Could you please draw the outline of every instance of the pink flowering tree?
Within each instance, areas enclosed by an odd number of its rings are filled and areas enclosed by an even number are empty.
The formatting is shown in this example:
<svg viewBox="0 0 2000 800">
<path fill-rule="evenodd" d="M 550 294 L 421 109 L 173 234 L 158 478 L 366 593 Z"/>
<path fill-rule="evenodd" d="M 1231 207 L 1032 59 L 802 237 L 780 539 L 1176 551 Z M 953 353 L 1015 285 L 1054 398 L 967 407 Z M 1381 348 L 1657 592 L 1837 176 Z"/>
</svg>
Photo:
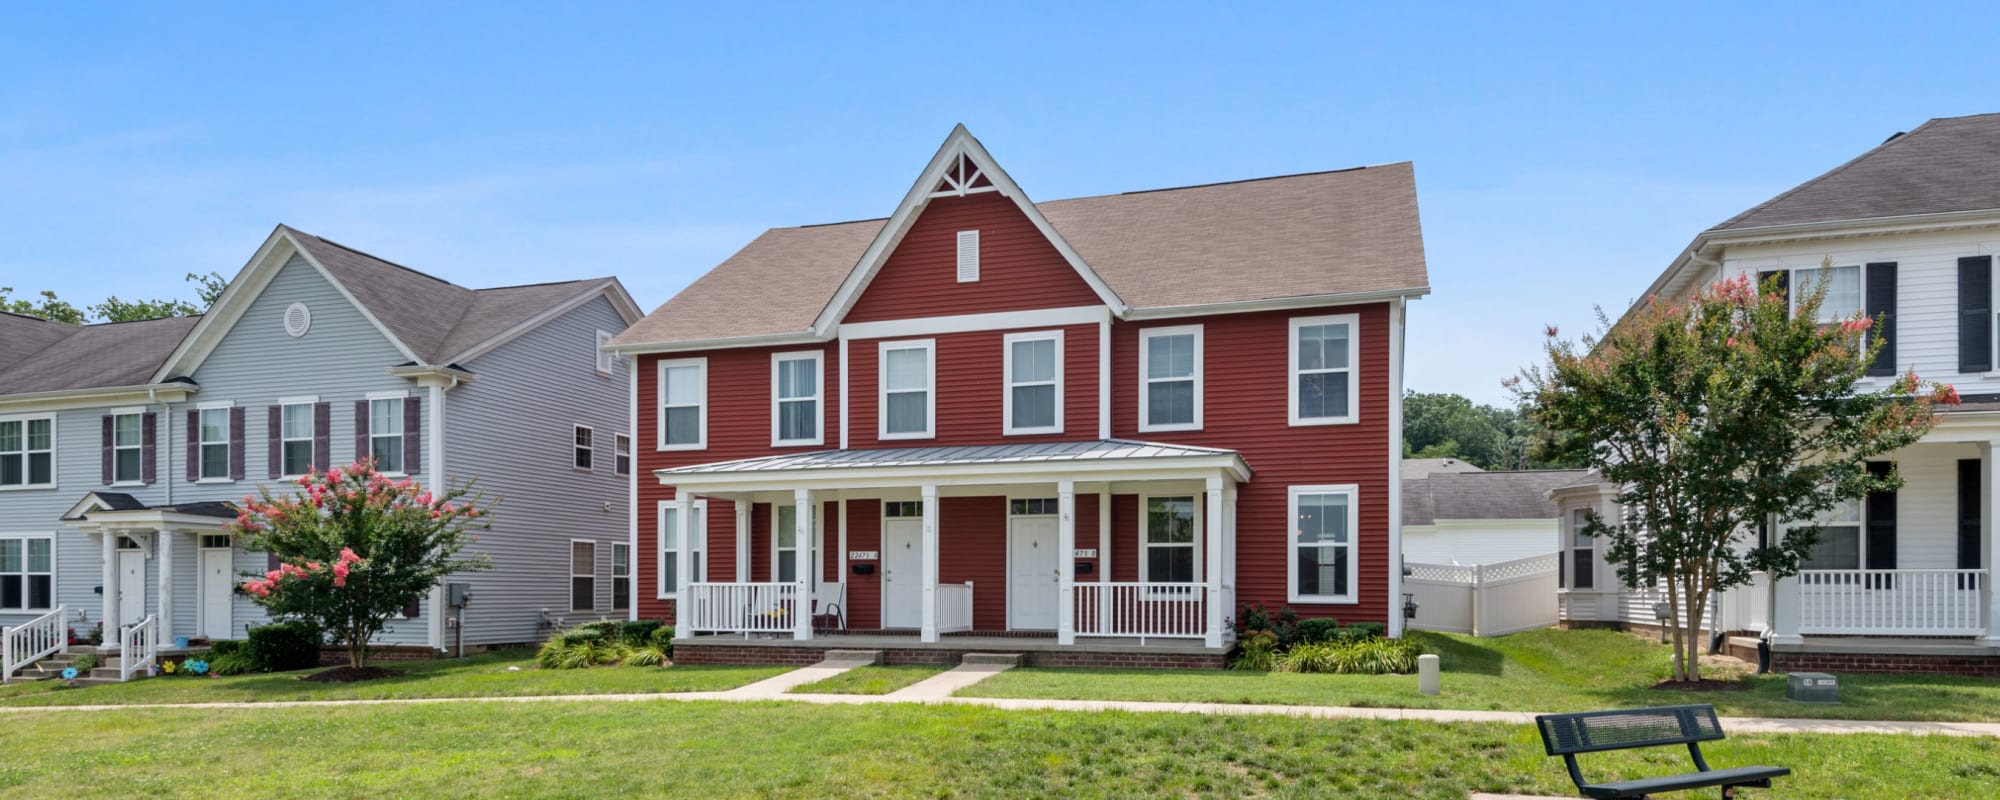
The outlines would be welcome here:
<svg viewBox="0 0 2000 800">
<path fill-rule="evenodd" d="M 265 490 L 257 497 L 246 497 L 232 530 L 250 549 L 270 552 L 279 561 L 277 568 L 246 581 L 242 587 L 275 618 L 304 621 L 316 626 L 348 651 L 350 667 L 365 668 L 368 644 L 390 618 L 430 591 L 445 575 L 487 568 L 485 557 L 461 557 L 462 550 L 477 538 L 471 532 L 488 526 L 488 511 L 468 484 L 437 494 L 407 479 L 391 479 L 365 462 L 299 477 L 295 488 L 281 495 Z"/>
</svg>

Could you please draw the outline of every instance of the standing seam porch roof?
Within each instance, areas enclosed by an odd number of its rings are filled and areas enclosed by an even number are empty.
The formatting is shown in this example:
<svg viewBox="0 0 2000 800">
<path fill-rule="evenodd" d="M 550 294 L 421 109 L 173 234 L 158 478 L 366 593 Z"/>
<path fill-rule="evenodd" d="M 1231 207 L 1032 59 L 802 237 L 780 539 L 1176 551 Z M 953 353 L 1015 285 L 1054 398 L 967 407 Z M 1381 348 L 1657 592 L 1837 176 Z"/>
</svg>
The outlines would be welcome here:
<svg viewBox="0 0 2000 800">
<path fill-rule="evenodd" d="M 1234 450 L 1116 439 L 1045 443 L 832 450 L 767 456 L 662 469 L 653 472 L 663 479 L 676 475 L 750 473 L 759 472 L 1032 463 L 1051 463 L 1111 460 L 1149 460 L 1225 456 L 1241 456 Z"/>
</svg>

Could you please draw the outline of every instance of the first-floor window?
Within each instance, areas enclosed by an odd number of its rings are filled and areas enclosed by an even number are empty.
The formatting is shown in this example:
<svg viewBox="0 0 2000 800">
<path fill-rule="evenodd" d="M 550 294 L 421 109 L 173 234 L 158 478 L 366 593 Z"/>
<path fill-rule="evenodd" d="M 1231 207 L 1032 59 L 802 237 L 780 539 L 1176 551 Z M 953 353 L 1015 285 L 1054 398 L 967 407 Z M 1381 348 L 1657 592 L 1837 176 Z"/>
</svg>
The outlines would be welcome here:
<svg viewBox="0 0 2000 800">
<path fill-rule="evenodd" d="M 1352 486 L 1333 487 L 1291 487 L 1288 511 L 1292 526 L 1291 541 L 1292 578 L 1291 595 L 1294 601 L 1325 601 L 1350 602 L 1355 599 L 1357 578 L 1356 491 Z"/>
<path fill-rule="evenodd" d="M 386 473 L 401 473 L 405 471 L 403 460 L 404 447 L 403 443 L 404 427 L 403 398 L 371 399 L 369 420 L 370 454 L 374 460 L 376 470 Z"/>
<path fill-rule="evenodd" d="M 54 417 L 39 417 L 35 418 L 0 420 L 0 487 L 54 486 Z"/>
<path fill-rule="evenodd" d="M 17 610 L 38 610 L 53 608 L 53 539 L 49 537 L 17 537 L 0 539 L 0 609 Z"/>
<path fill-rule="evenodd" d="M 659 566 L 660 584 L 658 592 L 659 598 L 666 599 L 677 595 L 681 583 L 676 555 L 683 529 L 675 505 L 670 502 L 661 502 L 659 513 Z M 691 569 L 695 581 L 701 581 L 705 575 L 704 551 L 706 537 L 703 533 L 704 507 L 696 504 L 693 508 L 694 523 L 688 527 L 692 537 Z"/>
<path fill-rule="evenodd" d="M 595 582 L 595 561 L 596 543 L 587 541 L 572 541 L 571 559 L 572 610 L 579 611 L 596 611 Z"/>
<path fill-rule="evenodd" d="M 611 548 L 612 558 L 612 608 L 616 611 L 628 610 L 630 606 L 630 544 L 614 543 Z"/>
<path fill-rule="evenodd" d="M 1800 563 L 1800 568 L 1810 570 L 1855 570 L 1861 568 L 1861 556 L 1863 544 L 1862 503 L 1861 499 L 1851 499 L 1834 507 L 1817 520 L 1820 527 L 1819 537 L 1808 554 Z"/>
<path fill-rule="evenodd" d="M 1572 509 L 1570 518 L 1571 552 L 1569 587 L 1576 589 L 1587 589 L 1594 587 L 1595 557 L 1595 538 L 1586 532 L 1589 510 L 1582 508 Z"/>
<path fill-rule="evenodd" d="M 1197 580 L 1198 545 L 1195 498 L 1191 496 L 1176 497 L 1145 497 L 1142 544 L 1141 581 L 1151 583 L 1191 583 Z"/>
<path fill-rule="evenodd" d="M 774 563 L 773 570 L 774 580 L 783 583 L 798 582 L 798 576 L 796 555 L 798 547 L 797 526 L 797 505 L 779 505 L 774 516 L 775 522 L 773 555 Z"/>
</svg>

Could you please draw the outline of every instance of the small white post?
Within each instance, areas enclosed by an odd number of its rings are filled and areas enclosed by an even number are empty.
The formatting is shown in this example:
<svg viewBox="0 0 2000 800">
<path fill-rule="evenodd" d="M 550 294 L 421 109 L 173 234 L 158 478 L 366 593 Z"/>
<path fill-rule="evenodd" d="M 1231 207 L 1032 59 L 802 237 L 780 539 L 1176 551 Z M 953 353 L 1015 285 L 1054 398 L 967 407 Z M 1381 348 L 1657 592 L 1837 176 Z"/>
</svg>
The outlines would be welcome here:
<svg viewBox="0 0 2000 800">
<path fill-rule="evenodd" d="M 810 555 L 813 550 L 811 494 L 809 490 L 801 488 L 794 491 L 794 537 L 793 560 L 797 597 L 795 603 L 794 640 L 804 641 L 812 639 L 813 577 L 810 571 L 813 567 Z"/>
<path fill-rule="evenodd" d="M 693 563 L 692 498 L 690 494 L 676 487 L 675 491 L 673 524 L 675 535 L 675 622 L 674 639 L 688 639 L 693 637 L 693 606 L 692 573 Z"/>
<path fill-rule="evenodd" d="M 937 586 L 939 579 L 939 502 L 936 484 L 926 484 L 921 487 L 922 506 L 921 599 L 921 615 L 920 642 L 930 643 L 938 641 L 937 610 Z"/>
<path fill-rule="evenodd" d="M 1075 565 L 1074 556 L 1076 535 L 1075 504 L 1075 486 L 1072 480 L 1060 480 L 1057 485 L 1059 510 L 1057 549 L 1058 553 L 1057 576 L 1058 602 L 1058 644 L 1071 646 L 1075 641 L 1075 598 L 1074 581 Z"/>
<path fill-rule="evenodd" d="M 1424 695 L 1435 696 L 1441 693 L 1440 660 L 1439 655 L 1431 654 L 1419 655 L 1418 662 L 1419 692 Z"/>
<path fill-rule="evenodd" d="M 1221 583 L 1222 565 L 1222 537 L 1224 528 L 1223 505 L 1223 479 L 1218 475 L 1207 479 L 1204 512 L 1206 519 L 1203 533 L 1206 551 L 1203 565 L 1205 573 L 1206 595 L 1204 630 L 1204 646 L 1212 648 L 1221 647 L 1223 638 L 1222 623 L 1223 616 Z"/>
<path fill-rule="evenodd" d="M 102 573 L 103 588 L 102 593 L 103 608 L 100 620 L 103 632 L 102 640 L 104 649 L 116 649 L 118 641 L 119 609 L 119 571 L 117 544 L 118 535 L 115 530 L 101 527 Z"/>
</svg>

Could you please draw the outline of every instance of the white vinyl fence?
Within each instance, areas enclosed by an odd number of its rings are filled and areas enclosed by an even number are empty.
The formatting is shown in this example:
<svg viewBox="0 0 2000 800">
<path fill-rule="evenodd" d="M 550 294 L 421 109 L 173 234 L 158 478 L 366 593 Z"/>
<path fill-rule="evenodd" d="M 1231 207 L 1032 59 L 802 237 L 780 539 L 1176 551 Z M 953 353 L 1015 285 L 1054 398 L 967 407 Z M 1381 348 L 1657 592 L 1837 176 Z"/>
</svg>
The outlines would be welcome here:
<svg viewBox="0 0 2000 800">
<path fill-rule="evenodd" d="M 1419 606 L 1410 628 L 1469 634 L 1484 637 L 1550 627 L 1558 623 L 1558 555 L 1553 553 L 1487 565 L 1468 566 L 1409 563 L 1403 585 Z"/>
</svg>

